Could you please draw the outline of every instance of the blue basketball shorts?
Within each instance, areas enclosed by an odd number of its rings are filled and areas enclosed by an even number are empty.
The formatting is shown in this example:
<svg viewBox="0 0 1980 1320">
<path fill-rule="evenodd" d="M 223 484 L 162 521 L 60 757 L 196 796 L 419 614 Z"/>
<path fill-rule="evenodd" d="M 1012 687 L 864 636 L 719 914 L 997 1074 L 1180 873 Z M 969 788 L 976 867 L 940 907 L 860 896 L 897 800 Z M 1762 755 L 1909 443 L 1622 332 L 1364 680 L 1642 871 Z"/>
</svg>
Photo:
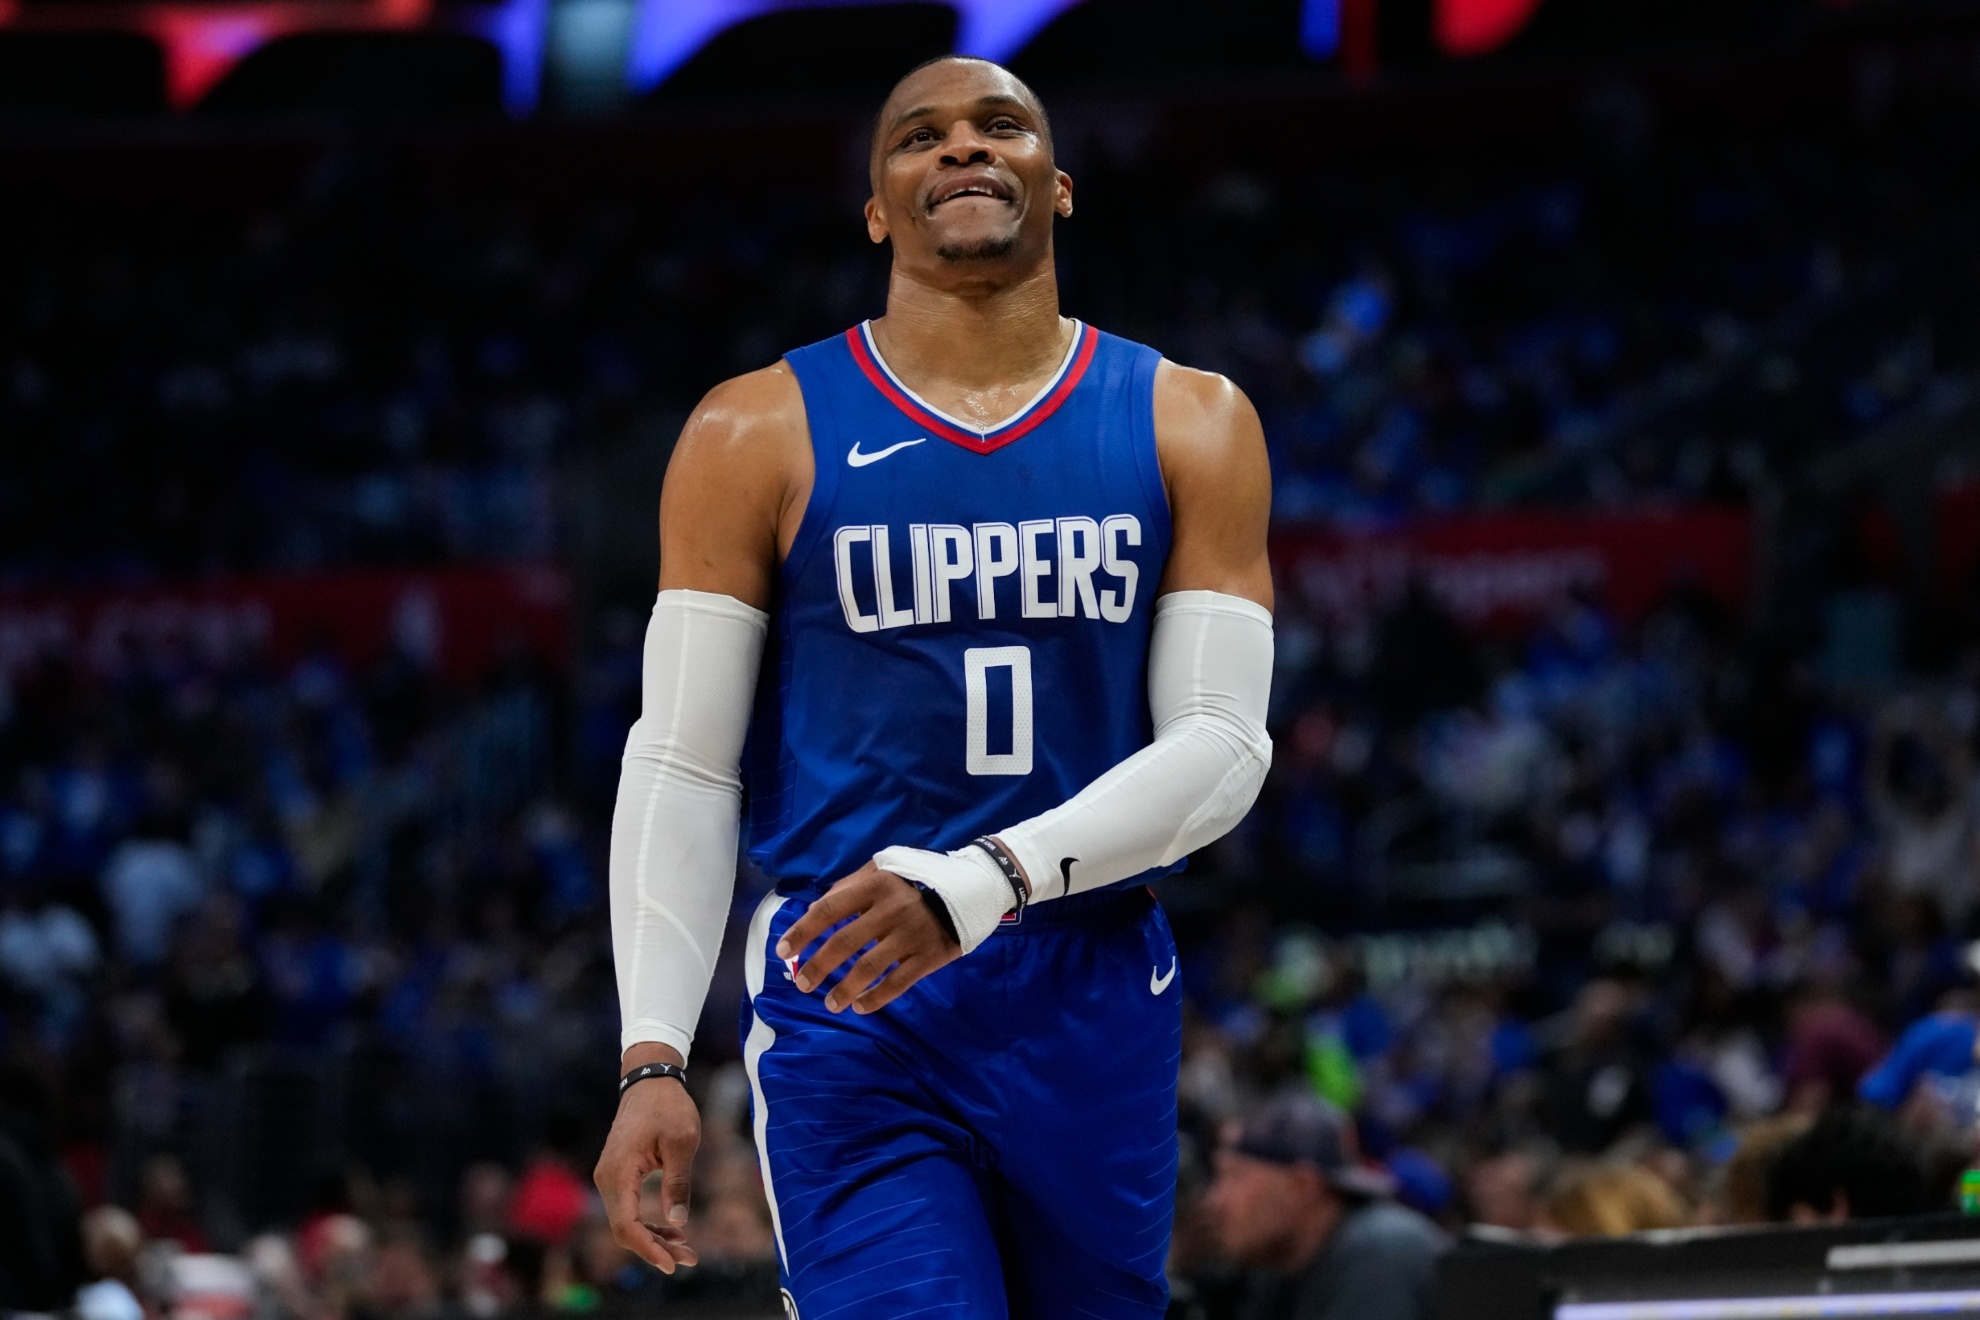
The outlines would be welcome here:
<svg viewBox="0 0 1980 1320">
<path fill-rule="evenodd" d="M 1180 1058 L 1181 1000 L 1174 943 L 1165 916 L 1146 889 L 1080 895 L 1030 909 L 966 957 L 934 973 L 874 1015 L 831 1014 L 822 1003 L 828 985 L 801 993 L 774 946 L 812 897 L 770 895 L 749 925 L 743 1030 L 756 1142 L 776 1232 L 787 1310 L 800 1320 L 894 1320 L 934 1314 L 961 1320 L 1146 1320 L 1164 1315 L 1177 1153 L 1175 1092 Z"/>
</svg>

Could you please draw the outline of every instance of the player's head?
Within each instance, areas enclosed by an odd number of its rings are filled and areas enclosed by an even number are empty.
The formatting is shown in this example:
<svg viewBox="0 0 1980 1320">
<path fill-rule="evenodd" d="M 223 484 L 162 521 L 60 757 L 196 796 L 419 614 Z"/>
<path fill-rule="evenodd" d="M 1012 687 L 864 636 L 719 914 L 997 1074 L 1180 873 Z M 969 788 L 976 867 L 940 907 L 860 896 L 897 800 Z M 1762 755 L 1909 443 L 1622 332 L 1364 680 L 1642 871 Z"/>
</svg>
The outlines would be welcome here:
<svg viewBox="0 0 1980 1320">
<path fill-rule="evenodd" d="M 986 60 L 955 56 L 930 61 L 909 72 L 894 88 L 876 118 L 870 159 L 873 194 L 865 212 L 873 241 L 893 241 L 897 266 L 920 268 L 936 278 L 980 276 L 1037 263 L 1049 254 L 1054 216 L 1071 214 L 1072 181 L 1055 166 L 1049 120 L 1035 93 L 1011 72 Z"/>
</svg>

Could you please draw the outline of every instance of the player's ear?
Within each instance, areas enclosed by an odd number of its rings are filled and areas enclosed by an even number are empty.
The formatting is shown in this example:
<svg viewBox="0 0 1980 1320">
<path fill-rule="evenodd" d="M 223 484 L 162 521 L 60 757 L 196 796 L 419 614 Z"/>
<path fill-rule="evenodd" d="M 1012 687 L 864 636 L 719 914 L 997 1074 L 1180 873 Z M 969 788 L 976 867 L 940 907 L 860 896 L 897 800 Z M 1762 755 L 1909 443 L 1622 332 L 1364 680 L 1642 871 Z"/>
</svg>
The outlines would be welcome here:
<svg viewBox="0 0 1980 1320">
<path fill-rule="evenodd" d="M 1054 206 L 1056 213 L 1063 218 L 1070 218 L 1073 213 L 1073 182 L 1069 175 L 1062 170 L 1056 172 L 1056 184 Z"/>
<path fill-rule="evenodd" d="M 869 197 L 863 209 L 870 240 L 876 244 L 884 243 L 889 235 L 889 230 L 878 196 Z"/>
</svg>

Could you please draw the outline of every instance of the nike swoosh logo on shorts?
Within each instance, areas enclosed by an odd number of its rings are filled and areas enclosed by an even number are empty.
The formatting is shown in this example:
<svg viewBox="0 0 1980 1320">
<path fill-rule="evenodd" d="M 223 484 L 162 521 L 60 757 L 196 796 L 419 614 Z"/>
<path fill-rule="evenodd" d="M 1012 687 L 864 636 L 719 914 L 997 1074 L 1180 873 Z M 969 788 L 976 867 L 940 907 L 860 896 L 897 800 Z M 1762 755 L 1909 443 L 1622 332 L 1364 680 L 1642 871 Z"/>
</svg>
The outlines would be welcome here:
<svg viewBox="0 0 1980 1320">
<path fill-rule="evenodd" d="M 1154 995 L 1160 996 L 1174 980 L 1178 965 L 1176 960 L 1172 959 L 1172 966 L 1166 975 L 1159 974 L 1155 968 L 1151 967 L 1150 991 Z"/>
<path fill-rule="evenodd" d="M 900 442 L 874 453 L 862 453 L 857 441 L 847 455 L 847 463 L 854 468 L 863 467 L 881 460 L 904 448 L 915 446 L 925 442 L 926 436 L 918 439 Z"/>
</svg>

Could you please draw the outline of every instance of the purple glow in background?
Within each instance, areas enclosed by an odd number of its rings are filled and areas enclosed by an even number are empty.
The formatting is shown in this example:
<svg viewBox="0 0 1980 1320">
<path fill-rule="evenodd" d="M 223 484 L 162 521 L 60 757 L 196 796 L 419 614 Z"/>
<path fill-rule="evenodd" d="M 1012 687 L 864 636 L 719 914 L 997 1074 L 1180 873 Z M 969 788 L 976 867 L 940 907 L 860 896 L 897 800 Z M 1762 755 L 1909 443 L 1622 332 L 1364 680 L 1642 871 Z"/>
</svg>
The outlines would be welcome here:
<svg viewBox="0 0 1980 1320">
<path fill-rule="evenodd" d="M 721 32 L 748 19 L 783 10 L 871 5 L 886 0 L 639 0 L 628 54 L 627 77 L 633 93 L 643 93 L 658 85 Z M 946 0 L 958 16 L 956 52 L 997 60 L 1009 58 L 1056 16 L 1082 0 Z"/>
</svg>

